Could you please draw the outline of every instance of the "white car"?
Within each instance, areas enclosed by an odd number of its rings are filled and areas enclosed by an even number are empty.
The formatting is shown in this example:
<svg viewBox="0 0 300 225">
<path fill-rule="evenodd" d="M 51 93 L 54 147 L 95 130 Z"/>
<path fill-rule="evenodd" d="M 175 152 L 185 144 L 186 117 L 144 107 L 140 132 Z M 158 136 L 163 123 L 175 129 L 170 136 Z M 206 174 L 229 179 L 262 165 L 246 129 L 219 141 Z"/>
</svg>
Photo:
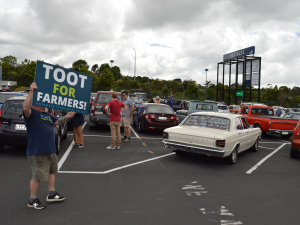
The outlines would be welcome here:
<svg viewBox="0 0 300 225">
<path fill-rule="evenodd" d="M 218 112 L 221 113 L 230 113 L 228 106 L 220 104 L 218 104 Z"/>
<path fill-rule="evenodd" d="M 247 120 L 241 115 L 227 113 L 201 112 L 196 113 L 192 113 L 183 121 L 178 126 L 170 128 L 164 130 L 163 136 L 164 138 L 163 143 L 164 147 L 172 149 L 178 155 L 185 155 L 187 152 L 192 153 L 225 158 L 229 164 L 234 164 L 237 160 L 237 155 L 242 152 L 250 149 L 253 151 L 258 151 L 258 140 L 261 135 L 261 130 L 258 128 L 254 128 L 248 124 Z"/>
</svg>

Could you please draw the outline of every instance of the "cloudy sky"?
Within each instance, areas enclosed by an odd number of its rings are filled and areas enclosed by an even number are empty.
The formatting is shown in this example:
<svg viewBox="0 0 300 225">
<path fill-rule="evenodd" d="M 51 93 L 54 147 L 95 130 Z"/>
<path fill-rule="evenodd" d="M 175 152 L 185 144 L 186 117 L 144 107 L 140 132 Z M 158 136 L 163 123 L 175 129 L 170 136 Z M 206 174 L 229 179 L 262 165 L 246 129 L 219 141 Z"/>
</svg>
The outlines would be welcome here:
<svg viewBox="0 0 300 225">
<path fill-rule="evenodd" d="M 32 60 L 41 59 L 49 63 L 62 65 L 67 68 L 71 67 L 72 63 L 79 59 L 85 59 L 90 66 L 97 64 L 107 63 L 111 60 L 115 61 L 114 65 L 119 66 L 123 75 L 133 75 L 135 52 L 132 48 L 136 48 L 136 74 L 142 76 L 148 76 L 148 71 L 151 78 L 170 79 L 178 78 L 195 80 L 201 84 L 205 84 L 205 68 L 209 69 L 207 79 L 215 83 L 217 78 L 217 63 L 222 61 L 224 54 L 255 45 L 255 55 L 262 57 L 262 86 L 269 84 L 275 85 L 300 86 L 300 0 L 294 0 L 189 0 L 185 1 L 173 0 L 113 0 L 109 1 L 97 0 L 15 0 L 11 1 L 0 0 L 0 57 L 12 55 L 18 58 L 18 64 L 26 58 Z"/>
</svg>

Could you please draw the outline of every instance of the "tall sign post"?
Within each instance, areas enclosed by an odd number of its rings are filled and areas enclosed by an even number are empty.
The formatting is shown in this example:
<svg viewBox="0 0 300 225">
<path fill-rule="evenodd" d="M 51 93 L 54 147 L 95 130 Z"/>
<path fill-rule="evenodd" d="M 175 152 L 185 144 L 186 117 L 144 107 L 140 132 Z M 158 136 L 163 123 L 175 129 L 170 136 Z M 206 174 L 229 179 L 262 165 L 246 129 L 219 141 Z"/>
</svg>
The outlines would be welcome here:
<svg viewBox="0 0 300 225">
<path fill-rule="evenodd" d="M 247 48 L 236 51 L 223 55 L 223 62 L 219 62 L 217 66 L 217 92 L 216 101 L 225 101 L 225 76 L 228 76 L 228 98 L 225 103 L 231 104 L 231 96 L 234 96 L 234 101 L 236 105 L 238 101 L 238 98 L 242 97 L 242 102 L 247 101 L 252 101 L 252 91 L 258 91 L 258 102 L 260 102 L 260 91 L 261 69 L 261 57 L 254 56 L 255 52 L 255 45 Z M 219 81 L 223 82 L 222 83 L 222 90 L 219 90 Z M 221 98 L 219 100 L 219 91 L 222 91 Z M 257 89 L 253 89 L 254 85 L 259 87 Z M 220 75 L 222 75 L 222 79 L 218 79 Z M 234 94 L 231 93 L 234 92 Z"/>
</svg>

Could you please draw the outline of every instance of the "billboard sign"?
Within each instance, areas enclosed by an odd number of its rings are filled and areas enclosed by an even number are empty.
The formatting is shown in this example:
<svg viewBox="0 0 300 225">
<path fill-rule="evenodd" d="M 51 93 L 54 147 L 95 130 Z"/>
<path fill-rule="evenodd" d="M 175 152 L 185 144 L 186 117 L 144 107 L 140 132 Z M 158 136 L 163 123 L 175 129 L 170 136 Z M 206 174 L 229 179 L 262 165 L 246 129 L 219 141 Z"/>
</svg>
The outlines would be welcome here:
<svg viewBox="0 0 300 225">
<path fill-rule="evenodd" d="M 89 114 L 89 104 L 91 92 L 92 80 L 92 76 L 53 65 L 41 61 L 37 61 L 36 71 L 35 76 L 35 82 L 39 88 L 35 90 L 34 89 L 32 105 L 39 106 L 61 110 L 69 111 L 73 111 L 80 114 Z"/>
<path fill-rule="evenodd" d="M 223 61 L 227 61 L 231 59 L 236 59 L 236 58 L 248 55 L 254 54 L 255 52 L 255 46 L 253 46 L 243 49 L 230 53 L 223 55 Z"/>
</svg>

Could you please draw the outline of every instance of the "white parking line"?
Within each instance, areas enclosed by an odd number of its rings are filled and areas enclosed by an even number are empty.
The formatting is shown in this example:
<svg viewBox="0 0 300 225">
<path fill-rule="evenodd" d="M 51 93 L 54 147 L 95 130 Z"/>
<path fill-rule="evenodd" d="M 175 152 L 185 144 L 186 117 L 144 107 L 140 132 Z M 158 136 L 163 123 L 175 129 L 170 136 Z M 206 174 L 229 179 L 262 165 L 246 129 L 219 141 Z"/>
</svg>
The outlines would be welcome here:
<svg viewBox="0 0 300 225">
<path fill-rule="evenodd" d="M 135 132 L 131 126 L 130 127 L 132 131 L 136 136 L 139 140 L 140 139 L 139 135 Z"/>
<path fill-rule="evenodd" d="M 84 171 L 58 171 L 58 173 L 64 173 L 81 174 L 106 174 L 119 170 L 130 167 L 136 165 L 144 163 L 150 161 L 165 157 L 176 154 L 174 153 L 171 153 L 164 155 L 149 159 L 134 163 L 119 167 L 109 170 L 101 172 Z"/>
<path fill-rule="evenodd" d="M 281 149 L 281 148 L 287 144 L 288 143 L 284 143 L 276 149 L 271 153 L 264 158 L 256 164 L 256 165 L 246 172 L 248 174 L 250 174 L 260 166 L 265 161 L 274 154 Z"/>
<path fill-rule="evenodd" d="M 106 137 L 110 137 L 112 136 L 98 135 L 82 135 L 85 137 L 103 137 L 108 138 Z M 140 139 L 138 138 L 147 139 L 152 139 L 163 140 L 163 138 L 156 138 L 142 137 L 130 137 L 132 138 Z M 75 134 L 68 134 L 66 135 L 72 136 Z"/>
<path fill-rule="evenodd" d="M 61 159 L 58 164 L 58 171 L 59 171 L 65 161 L 70 153 L 72 149 L 74 144 L 74 140 L 73 140 L 65 153 Z M 82 127 L 82 131 L 85 126 L 87 122 L 85 122 Z"/>
<path fill-rule="evenodd" d="M 272 150 L 276 148 L 271 148 L 260 146 L 259 147 L 259 148 L 272 149 Z"/>
</svg>

